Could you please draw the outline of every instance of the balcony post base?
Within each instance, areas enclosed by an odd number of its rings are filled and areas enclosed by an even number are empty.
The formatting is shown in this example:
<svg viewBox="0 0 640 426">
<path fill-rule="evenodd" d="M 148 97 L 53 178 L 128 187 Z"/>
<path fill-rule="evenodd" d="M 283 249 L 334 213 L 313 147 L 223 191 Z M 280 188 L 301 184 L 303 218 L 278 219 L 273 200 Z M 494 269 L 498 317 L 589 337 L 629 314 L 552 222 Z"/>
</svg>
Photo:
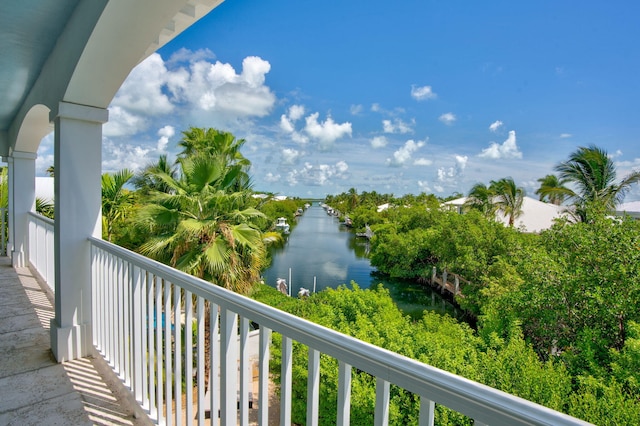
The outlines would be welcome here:
<svg viewBox="0 0 640 426">
<path fill-rule="evenodd" d="M 55 319 L 50 319 L 50 333 L 51 349 L 56 360 L 60 363 L 83 357 L 90 356 L 92 349 L 92 339 L 91 324 L 80 324 L 69 327 L 61 327 L 57 324 Z"/>
</svg>

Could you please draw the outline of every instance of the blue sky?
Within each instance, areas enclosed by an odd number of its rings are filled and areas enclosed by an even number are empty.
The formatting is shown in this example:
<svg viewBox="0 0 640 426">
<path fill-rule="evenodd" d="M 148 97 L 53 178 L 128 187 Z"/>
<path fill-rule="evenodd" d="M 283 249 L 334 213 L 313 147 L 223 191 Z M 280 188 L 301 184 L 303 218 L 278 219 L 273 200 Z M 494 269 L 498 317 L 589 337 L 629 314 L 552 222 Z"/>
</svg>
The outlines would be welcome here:
<svg viewBox="0 0 640 426">
<path fill-rule="evenodd" d="M 103 171 L 112 171 L 125 167 L 138 170 L 164 152 L 173 157 L 182 131 L 192 126 L 222 128 L 246 140 L 244 155 L 251 161 L 254 189 L 301 197 L 321 197 L 354 189 L 398 195 L 425 192 L 441 196 L 467 192 L 473 184 L 510 176 L 533 197 L 538 181 L 578 147 L 594 144 L 607 150 L 618 166 L 619 177 L 640 167 L 640 24 L 640 3 L 633 1 L 608 2 L 542 1 L 533 2 L 409 1 L 251 1 L 229 0 L 135 68 L 112 102 L 109 123 L 104 126 Z M 47 138 L 39 149 L 38 170 L 41 175 L 52 162 L 52 138 Z M 640 188 L 634 188 L 625 201 L 640 200 Z"/>
</svg>

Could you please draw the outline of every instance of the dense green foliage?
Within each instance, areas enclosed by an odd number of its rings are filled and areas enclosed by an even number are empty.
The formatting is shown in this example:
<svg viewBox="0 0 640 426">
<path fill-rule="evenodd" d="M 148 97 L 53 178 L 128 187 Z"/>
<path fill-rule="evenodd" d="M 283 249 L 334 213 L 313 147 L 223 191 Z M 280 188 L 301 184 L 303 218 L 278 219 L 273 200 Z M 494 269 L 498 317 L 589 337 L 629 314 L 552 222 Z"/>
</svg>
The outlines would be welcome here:
<svg viewBox="0 0 640 426">
<path fill-rule="evenodd" d="M 256 299 L 322 325 L 409 357 L 558 410 L 564 411 L 598 424 L 636 424 L 640 419 L 640 404 L 628 396 L 626 388 L 637 385 L 637 370 L 628 370 L 628 366 L 638 367 L 639 355 L 638 340 L 614 355 L 620 371 L 635 372 L 604 382 L 589 376 L 579 376 L 574 387 L 572 376 L 559 359 L 542 361 L 533 349 L 523 338 L 517 326 L 513 326 L 503 338 L 495 334 L 479 335 L 467 326 L 449 318 L 426 312 L 420 321 L 414 322 L 399 311 L 383 288 L 361 290 L 352 282 L 353 291 L 344 287 L 315 294 L 304 300 L 287 298 L 271 288 L 261 285 L 252 296 Z M 365 372 L 354 369 L 352 373 L 352 392 L 351 425 L 372 425 L 375 402 L 375 380 Z M 324 355 L 321 359 L 320 401 L 320 424 L 336 424 L 338 365 L 336 360 Z M 294 342 L 292 422 L 304 424 L 306 413 L 307 348 Z M 419 408 L 419 398 L 401 389 L 391 386 L 390 424 L 398 425 L 417 424 Z M 445 425 L 471 424 L 468 418 L 437 405 L 436 424 Z M 280 339 L 275 335 L 271 368 L 275 378 L 280 375 Z"/>
</svg>

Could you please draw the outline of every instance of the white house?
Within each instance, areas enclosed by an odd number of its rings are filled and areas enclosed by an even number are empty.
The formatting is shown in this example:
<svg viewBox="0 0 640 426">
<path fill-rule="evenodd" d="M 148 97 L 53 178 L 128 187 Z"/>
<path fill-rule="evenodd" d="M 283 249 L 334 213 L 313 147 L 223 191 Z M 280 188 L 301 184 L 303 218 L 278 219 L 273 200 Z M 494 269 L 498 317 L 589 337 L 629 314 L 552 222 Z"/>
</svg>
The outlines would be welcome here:
<svg viewBox="0 0 640 426">
<path fill-rule="evenodd" d="M 522 214 L 515 220 L 514 227 L 530 233 L 540 232 L 551 227 L 556 219 L 564 217 L 568 217 L 567 206 L 559 206 L 549 203 L 542 202 L 530 197 L 524 197 L 522 208 Z M 443 203 L 446 208 L 462 213 L 464 212 L 464 207 L 467 197 L 463 197 Z M 506 225 L 508 224 L 508 218 L 500 211 L 496 213 L 496 219 Z"/>
</svg>

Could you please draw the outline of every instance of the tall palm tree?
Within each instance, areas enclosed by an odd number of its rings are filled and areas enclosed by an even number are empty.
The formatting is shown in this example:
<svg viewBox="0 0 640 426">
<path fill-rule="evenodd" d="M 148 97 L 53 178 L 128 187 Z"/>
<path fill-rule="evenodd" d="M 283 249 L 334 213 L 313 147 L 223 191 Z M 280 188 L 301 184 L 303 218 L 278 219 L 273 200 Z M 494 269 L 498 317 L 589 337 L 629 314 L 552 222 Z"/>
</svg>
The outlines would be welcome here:
<svg viewBox="0 0 640 426">
<path fill-rule="evenodd" d="M 240 151 L 246 141 L 245 139 L 236 139 L 232 133 L 221 131 L 211 128 L 199 128 L 193 127 L 188 130 L 183 132 L 183 138 L 178 144 L 183 150 L 178 154 L 179 158 L 185 158 L 197 154 L 204 154 L 224 156 L 226 160 L 227 166 L 231 169 L 230 174 L 233 178 L 234 183 L 233 190 L 240 190 L 247 189 L 251 184 L 251 180 L 248 174 L 251 163 L 248 159 L 244 157 Z"/>
<path fill-rule="evenodd" d="M 547 174 L 544 178 L 540 178 L 536 181 L 540 182 L 540 186 L 535 193 L 539 195 L 539 200 L 548 202 L 557 205 L 561 205 L 568 196 L 569 189 L 565 185 L 568 181 L 565 179 L 559 179 L 555 174 Z"/>
<path fill-rule="evenodd" d="M 497 208 L 493 201 L 495 194 L 494 189 L 482 183 L 477 183 L 472 187 L 467 196 L 467 200 L 465 202 L 465 207 L 468 208 L 478 210 L 482 215 L 488 219 L 494 219 Z"/>
<path fill-rule="evenodd" d="M 580 220 L 588 220 L 588 211 L 596 210 L 605 212 L 615 210 L 616 206 L 622 202 L 626 193 L 630 189 L 631 185 L 640 181 L 640 171 L 634 171 L 623 178 L 620 182 L 616 182 L 616 171 L 614 163 L 604 150 L 594 145 L 587 147 L 580 147 L 570 155 L 568 160 L 557 165 L 555 169 L 559 174 L 560 178 L 575 185 L 576 190 L 568 190 L 567 194 L 573 202 L 576 208 L 576 214 Z"/>
<path fill-rule="evenodd" d="M 499 180 L 490 182 L 490 187 L 495 194 L 494 203 L 498 208 L 508 219 L 508 223 L 510 227 L 513 227 L 515 221 L 522 213 L 522 205 L 524 200 L 525 192 L 523 188 L 517 186 L 512 178 L 503 178 Z"/>
<path fill-rule="evenodd" d="M 168 192 L 170 188 L 161 180 L 156 177 L 160 174 L 165 174 L 173 178 L 177 176 L 177 169 L 169 163 L 166 155 L 160 155 L 157 162 L 153 162 L 149 164 L 132 178 L 131 182 L 133 186 L 143 194 L 148 195 L 151 191 Z"/>
<path fill-rule="evenodd" d="M 113 234 L 115 224 L 118 220 L 123 218 L 126 212 L 132 204 L 133 200 L 133 194 L 125 188 L 126 183 L 133 177 L 133 172 L 127 169 L 124 169 L 112 174 L 108 173 L 102 174 L 101 182 L 102 190 L 102 206 L 103 234 L 105 234 L 108 241 L 111 241 Z"/>
<path fill-rule="evenodd" d="M 229 171 L 224 156 L 213 156 L 201 154 L 179 159 L 181 172 L 177 178 L 163 172 L 155 174 L 155 178 L 165 183 L 170 188 L 169 192 L 153 191 L 150 197 L 150 203 L 141 209 L 137 221 L 147 227 L 152 237 L 139 248 L 141 253 L 165 262 L 178 269 L 240 293 L 246 293 L 259 278 L 259 274 L 265 260 L 265 247 L 259 227 L 260 221 L 265 220 L 265 216 L 251 206 L 252 200 L 248 191 L 230 193 L 227 189 L 229 185 Z"/>
</svg>

